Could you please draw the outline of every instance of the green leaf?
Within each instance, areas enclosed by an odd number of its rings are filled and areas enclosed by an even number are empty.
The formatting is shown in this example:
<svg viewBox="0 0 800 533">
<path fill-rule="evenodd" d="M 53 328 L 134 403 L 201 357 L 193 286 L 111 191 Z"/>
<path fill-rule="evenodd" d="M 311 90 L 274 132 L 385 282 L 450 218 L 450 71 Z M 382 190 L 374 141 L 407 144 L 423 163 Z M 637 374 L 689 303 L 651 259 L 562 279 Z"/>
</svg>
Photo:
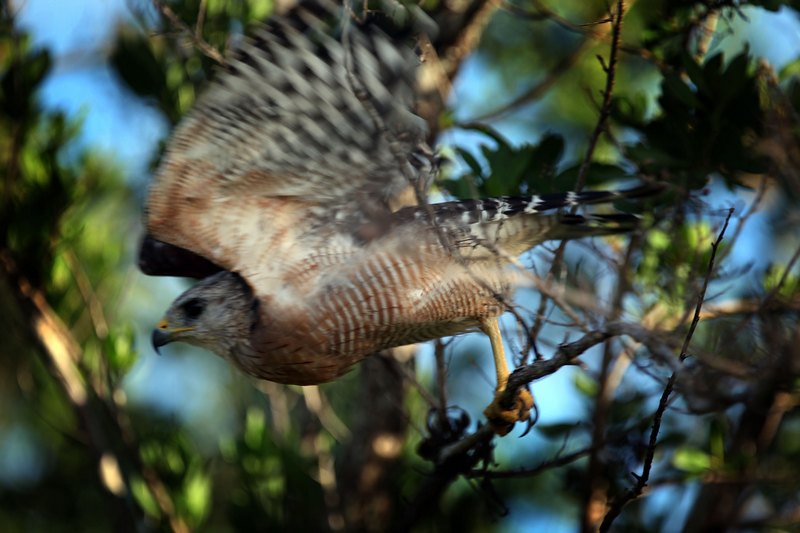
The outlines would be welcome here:
<svg viewBox="0 0 800 533">
<path fill-rule="evenodd" d="M 166 90 L 166 78 L 163 65 L 157 60 L 148 41 L 137 34 L 123 33 L 118 40 L 110 58 L 113 65 L 122 79 L 138 96 L 159 98 Z"/>
<path fill-rule="evenodd" d="M 198 526 L 210 512 L 210 508 L 212 489 L 212 485 L 211 480 L 207 474 L 198 468 L 192 468 L 185 480 L 182 498 L 187 511 L 194 526 Z"/>
<path fill-rule="evenodd" d="M 483 170 L 480 164 L 476 158 L 468 151 L 460 147 L 456 147 L 455 150 L 456 152 L 467 165 L 470 169 L 475 177 L 482 181 L 483 178 Z"/>
<path fill-rule="evenodd" d="M 597 381 L 587 373 L 584 371 L 580 370 L 574 373 L 573 381 L 577 390 L 585 396 L 594 398 L 598 394 L 599 388 Z"/>
<path fill-rule="evenodd" d="M 785 263 L 778 265 L 772 265 L 765 273 L 763 281 L 763 288 L 765 292 L 771 292 L 777 289 L 776 296 L 780 298 L 791 299 L 800 294 L 800 276 L 790 273 L 783 279 L 786 267 Z M 778 286 L 782 278 L 783 284 Z"/>
<path fill-rule="evenodd" d="M 547 133 L 541 139 L 537 145 L 530 146 L 525 149 L 530 151 L 529 163 L 521 179 L 521 183 L 527 186 L 528 193 L 535 192 L 549 192 L 560 187 L 560 180 L 554 177 L 565 150 L 564 138 L 557 134 Z"/>
<path fill-rule="evenodd" d="M 244 443 L 252 450 L 260 450 L 264 440 L 264 434 L 266 426 L 265 414 L 262 409 L 255 407 L 251 407 L 247 412 L 244 435 Z"/>
<path fill-rule="evenodd" d="M 747 46 L 743 51 L 732 59 L 728 65 L 722 77 L 722 84 L 720 88 L 719 95 L 725 98 L 726 102 L 734 100 L 743 90 L 748 80 L 748 72 L 751 60 Z"/>
<path fill-rule="evenodd" d="M 645 124 L 649 107 L 649 98 L 643 93 L 638 93 L 633 95 L 615 96 L 612 101 L 611 116 L 612 118 L 625 124 L 640 128 Z"/>
<path fill-rule="evenodd" d="M 680 470 L 691 474 L 698 475 L 702 474 L 711 469 L 712 463 L 712 457 L 707 453 L 697 448 L 685 447 L 677 449 L 673 457 L 673 465 Z"/>
<path fill-rule="evenodd" d="M 586 175 L 586 186 L 595 186 L 629 177 L 628 172 L 616 165 L 596 162 L 591 162 Z M 558 175 L 556 182 L 560 185 L 567 185 L 567 187 L 558 190 L 568 190 L 573 187 L 577 179 L 580 169 L 580 165 L 576 165 L 568 168 Z"/>
<path fill-rule="evenodd" d="M 144 481 L 138 475 L 132 475 L 130 481 L 131 492 L 134 498 L 147 515 L 155 519 L 160 518 L 160 511 L 155 498 Z"/>
<path fill-rule="evenodd" d="M 685 51 L 681 54 L 682 65 L 689 79 L 698 91 L 702 92 L 707 94 L 710 90 L 709 86 L 706 81 L 704 71 L 701 65 L 688 53 Z M 675 73 L 670 73 L 674 77 L 679 78 L 679 75 Z M 685 84 L 683 81 L 680 82 Z"/>
<path fill-rule="evenodd" d="M 700 108 L 702 105 L 695 92 L 676 74 L 672 72 L 668 72 L 664 77 L 664 81 L 662 87 L 662 99 L 668 96 L 674 97 L 675 99 L 689 108 Z"/>
<path fill-rule="evenodd" d="M 552 439 L 557 438 L 563 438 L 571 435 L 584 429 L 580 425 L 573 423 L 561 423 L 557 424 L 536 424 L 535 429 L 547 437 Z"/>
<path fill-rule="evenodd" d="M 106 353 L 110 366 L 120 375 L 130 370 L 137 358 L 137 354 L 133 347 L 134 339 L 135 335 L 131 324 L 119 324 L 113 326 L 112 330 L 106 340 Z"/>
<path fill-rule="evenodd" d="M 456 150 L 475 175 L 483 178 L 478 185 L 477 190 L 466 190 L 479 196 L 496 196 L 530 194 L 537 192 L 548 192 L 553 187 L 553 176 L 564 152 L 564 141 L 561 136 L 554 134 L 545 134 L 538 144 L 527 144 L 517 147 L 513 146 L 492 128 L 473 125 L 470 129 L 482 132 L 494 142 L 495 146 L 485 144 L 479 147 L 489 169 L 487 178 L 482 165 L 472 154 L 460 149 Z M 445 185 L 450 191 L 455 189 L 450 185 Z M 458 190 L 466 189 L 460 184 Z"/>
<path fill-rule="evenodd" d="M 274 0 L 249 0 L 250 8 L 250 16 L 255 20 L 264 20 L 270 15 L 274 8 Z"/>
<path fill-rule="evenodd" d="M 800 76 L 800 58 L 796 58 L 795 60 L 789 62 L 783 66 L 779 72 L 779 80 L 785 80 L 794 77 Z"/>
</svg>

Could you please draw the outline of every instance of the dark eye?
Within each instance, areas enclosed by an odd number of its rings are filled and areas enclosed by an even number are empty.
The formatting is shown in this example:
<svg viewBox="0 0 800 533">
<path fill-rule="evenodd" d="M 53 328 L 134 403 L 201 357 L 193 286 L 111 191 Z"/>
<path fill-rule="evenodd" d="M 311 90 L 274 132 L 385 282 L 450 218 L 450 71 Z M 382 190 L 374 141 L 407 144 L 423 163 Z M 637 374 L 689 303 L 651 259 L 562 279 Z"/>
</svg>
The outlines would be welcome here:
<svg viewBox="0 0 800 533">
<path fill-rule="evenodd" d="M 192 298 L 181 305 L 184 314 L 188 319 L 193 320 L 199 317 L 202 313 L 204 309 L 205 303 L 204 301 L 198 298 Z"/>
</svg>

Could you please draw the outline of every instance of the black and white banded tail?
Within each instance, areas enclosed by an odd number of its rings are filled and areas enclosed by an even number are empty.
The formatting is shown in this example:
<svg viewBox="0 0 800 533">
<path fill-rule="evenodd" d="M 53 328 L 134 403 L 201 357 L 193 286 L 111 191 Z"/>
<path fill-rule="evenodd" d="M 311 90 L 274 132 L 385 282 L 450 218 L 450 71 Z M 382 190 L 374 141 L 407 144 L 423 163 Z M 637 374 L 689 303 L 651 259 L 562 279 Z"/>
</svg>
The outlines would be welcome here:
<svg viewBox="0 0 800 533">
<path fill-rule="evenodd" d="M 584 213 L 580 214 L 572 212 L 578 207 L 607 204 L 620 200 L 642 198 L 657 193 L 660 189 L 654 186 L 644 185 L 636 188 L 613 191 L 590 191 L 553 193 L 523 197 L 499 197 L 486 199 L 453 201 L 403 209 L 396 214 L 399 220 L 426 221 L 443 230 L 454 246 L 474 248 L 482 244 L 494 247 L 500 247 L 509 254 L 516 255 L 544 241 L 569 239 L 616 234 L 631 231 L 637 227 L 639 219 L 636 215 L 621 213 L 606 214 Z"/>
</svg>

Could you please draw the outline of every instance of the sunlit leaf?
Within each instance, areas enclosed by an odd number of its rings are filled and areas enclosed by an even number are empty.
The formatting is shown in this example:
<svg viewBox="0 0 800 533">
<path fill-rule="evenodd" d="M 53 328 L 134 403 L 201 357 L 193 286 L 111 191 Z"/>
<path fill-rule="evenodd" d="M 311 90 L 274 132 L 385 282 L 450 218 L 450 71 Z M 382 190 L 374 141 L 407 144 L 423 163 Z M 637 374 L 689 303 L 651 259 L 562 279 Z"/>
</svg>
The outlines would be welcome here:
<svg viewBox="0 0 800 533">
<path fill-rule="evenodd" d="M 587 372 L 579 371 L 574 373 L 573 381 L 576 388 L 583 395 L 590 397 L 595 397 L 599 390 L 597 381 L 586 373 Z"/>
<path fill-rule="evenodd" d="M 139 476 L 133 476 L 130 480 L 130 486 L 132 494 L 138 504 L 144 511 L 147 515 L 155 519 L 159 518 L 161 513 L 157 502 L 147 485 Z"/>
<path fill-rule="evenodd" d="M 199 525 L 210 511 L 212 489 L 211 480 L 207 475 L 198 468 L 192 468 L 188 474 L 184 483 L 183 499 L 193 524 Z"/>
<path fill-rule="evenodd" d="M 696 448 L 687 447 L 683 447 L 676 450 L 673 459 L 673 465 L 680 470 L 696 475 L 704 473 L 710 469 L 712 464 L 711 456 L 708 453 Z"/>
</svg>

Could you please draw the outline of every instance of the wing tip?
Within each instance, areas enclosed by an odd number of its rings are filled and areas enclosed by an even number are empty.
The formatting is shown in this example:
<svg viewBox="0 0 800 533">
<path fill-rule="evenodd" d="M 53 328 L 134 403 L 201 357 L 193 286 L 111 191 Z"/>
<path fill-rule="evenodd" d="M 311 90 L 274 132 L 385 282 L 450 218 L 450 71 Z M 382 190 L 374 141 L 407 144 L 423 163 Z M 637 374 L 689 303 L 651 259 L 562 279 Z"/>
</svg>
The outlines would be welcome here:
<svg viewBox="0 0 800 533">
<path fill-rule="evenodd" d="M 142 239 L 139 249 L 137 264 L 140 270 L 145 274 L 151 276 L 175 276 L 202 279 L 225 269 L 195 253 L 180 247 L 159 240 L 146 233 Z"/>
</svg>

